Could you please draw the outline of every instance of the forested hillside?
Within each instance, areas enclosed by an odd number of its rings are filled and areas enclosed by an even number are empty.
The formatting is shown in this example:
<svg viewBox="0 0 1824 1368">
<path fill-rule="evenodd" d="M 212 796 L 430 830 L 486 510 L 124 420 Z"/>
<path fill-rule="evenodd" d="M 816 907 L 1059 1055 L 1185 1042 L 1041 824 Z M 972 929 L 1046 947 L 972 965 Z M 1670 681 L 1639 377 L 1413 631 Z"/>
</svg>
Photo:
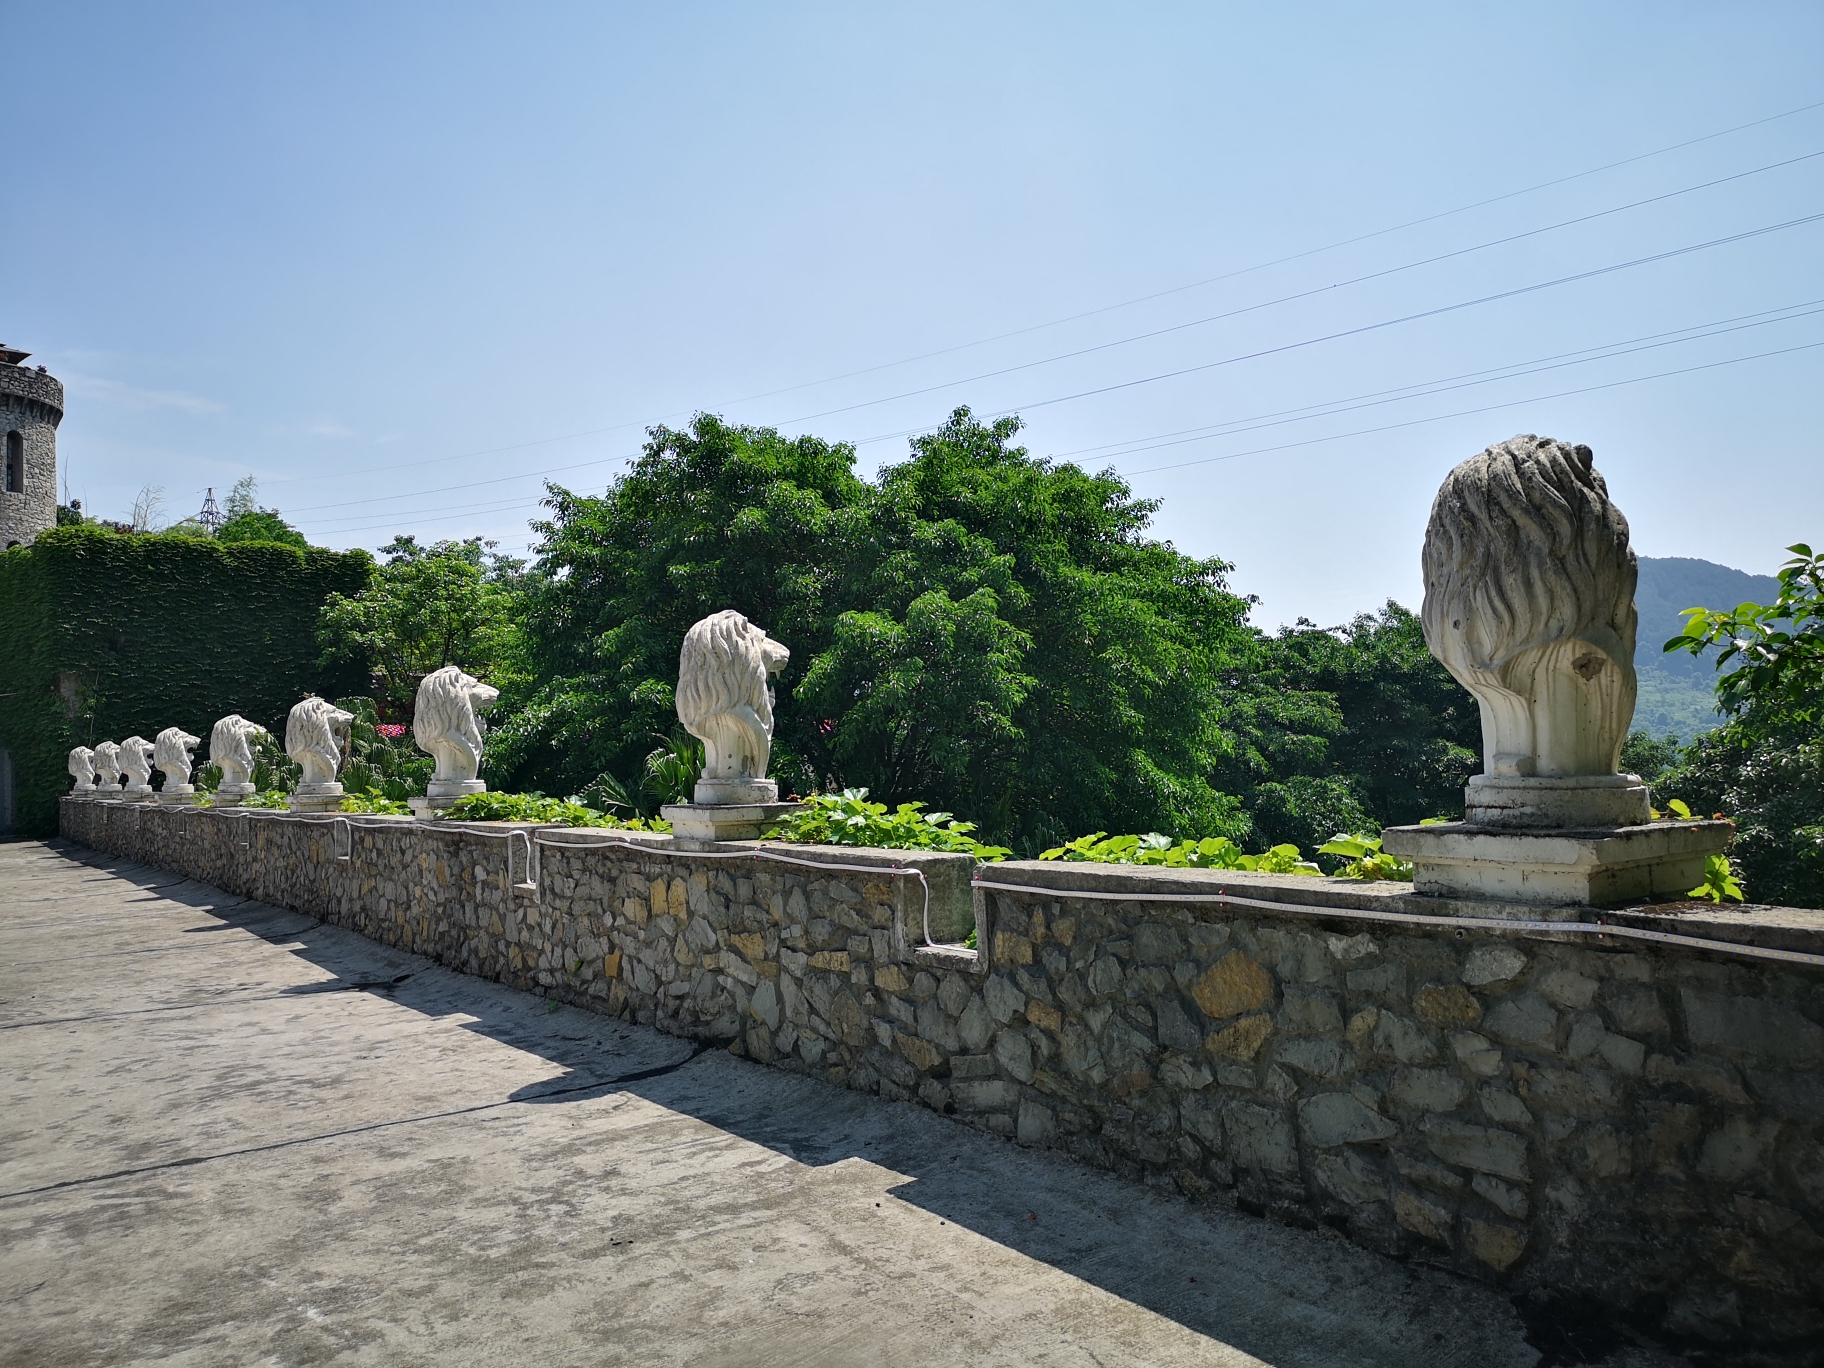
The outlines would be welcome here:
<svg viewBox="0 0 1824 1368">
<path fill-rule="evenodd" d="M 1671 733 L 1685 742 L 1722 724 L 1723 719 L 1716 711 L 1714 657 L 1662 653 L 1663 643 L 1685 629 L 1683 610 L 1696 606 L 1726 608 L 1747 601 L 1772 602 L 1780 587 L 1774 576 L 1754 575 L 1701 559 L 1641 557 L 1636 601 L 1640 616 L 1636 662 L 1640 688 L 1634 726 L 1659 738 Z"/>
</svg>

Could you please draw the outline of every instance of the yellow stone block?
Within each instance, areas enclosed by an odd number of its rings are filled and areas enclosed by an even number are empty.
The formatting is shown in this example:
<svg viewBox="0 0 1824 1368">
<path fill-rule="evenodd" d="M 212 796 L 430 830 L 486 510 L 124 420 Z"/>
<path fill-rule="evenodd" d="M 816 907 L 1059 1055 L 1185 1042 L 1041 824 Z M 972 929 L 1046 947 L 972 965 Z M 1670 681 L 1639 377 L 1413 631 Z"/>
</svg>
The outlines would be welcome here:
<svg viewBox="0 0 1824 1368">
<path fill-rule="evenodd" d="M 1035 998 L 1029 999 L 1024 1009 L 1028 1022 L 1054 1034 L 1060 1032 L 1062 1021 L 1061 1013 L 1051 1006 Z"/>
<path fill-rule="evenodd" d="M 1207 1044 L 1212 1052 L 1245 1062 L 1253 1059 L 1273 1030 L 1271 1018 L 1263 1013 L 1245 1018 L 1212 1037 Z"/>
<path fill-rule="evenodd" d="M 1235 950 L 1204 973 L 1192 989 L 1193 997 L 1207 1016 L 1219 1019 L 1255 1010 L 1267 1002 L 1272 994 L 1272 980 L 1266 971 L 1242 950 Z"/>
</svg>

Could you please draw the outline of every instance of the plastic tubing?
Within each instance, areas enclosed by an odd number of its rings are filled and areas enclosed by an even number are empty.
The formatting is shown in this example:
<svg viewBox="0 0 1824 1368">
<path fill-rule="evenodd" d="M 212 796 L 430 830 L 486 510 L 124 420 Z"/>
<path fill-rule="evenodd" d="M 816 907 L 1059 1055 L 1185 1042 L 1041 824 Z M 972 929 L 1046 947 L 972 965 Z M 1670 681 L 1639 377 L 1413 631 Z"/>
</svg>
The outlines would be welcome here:
<svg viewBox="0 0 1824 1368">
<path fill-rule="evenodd" d="M 1347 908 L 1335 908 L 1251 898 L 1220 891 L 1214 894 L 1123 893 L 1056 889 L 984 880 L 978 877 L 971 886 L 984 890 L 1035 895 L 1056 901 L 1083 900 L 1161 902 L 1177 904 L 1208 903 L 1261 909 L 1288 915 L 1350 919 L 1445 928 L 1578 934 L 1635 939 L 1694 949 L 1824 968 L 1824 955 L 1706 939 L 1599 922 L 1566 922 L 1542 920 L 1441 916 Z"/>
</svg>

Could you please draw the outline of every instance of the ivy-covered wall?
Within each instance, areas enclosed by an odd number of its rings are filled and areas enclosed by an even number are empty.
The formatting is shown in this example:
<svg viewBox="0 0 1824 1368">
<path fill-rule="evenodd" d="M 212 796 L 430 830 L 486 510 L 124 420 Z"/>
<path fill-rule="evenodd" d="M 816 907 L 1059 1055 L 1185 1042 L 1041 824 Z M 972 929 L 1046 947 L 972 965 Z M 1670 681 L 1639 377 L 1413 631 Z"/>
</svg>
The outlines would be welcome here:
<svg viewBox="0 0 1824 1368">
<path fill-rule="evenodd" d="M 215 719 L 235 711 L 280 733 L 289 707 L 308 691 L 332 696 L 366 692 L 366 672 L 358 665 L 320 668 L 315 619 L 329 592 L 353 593 L 366 584 L 375 567 L 369 554 L 171 537 L 127 536 L 85 527 L 47 530 L 30 545 L 0 554 L 0 745 L 12 754 L 16 778 L 15 829 L 26 834 L 51 836 L 57 830 L 56 798 L 70 786 L 65 767 L 69 748 L 180 725 L 206 741 Z"/>
</svg>

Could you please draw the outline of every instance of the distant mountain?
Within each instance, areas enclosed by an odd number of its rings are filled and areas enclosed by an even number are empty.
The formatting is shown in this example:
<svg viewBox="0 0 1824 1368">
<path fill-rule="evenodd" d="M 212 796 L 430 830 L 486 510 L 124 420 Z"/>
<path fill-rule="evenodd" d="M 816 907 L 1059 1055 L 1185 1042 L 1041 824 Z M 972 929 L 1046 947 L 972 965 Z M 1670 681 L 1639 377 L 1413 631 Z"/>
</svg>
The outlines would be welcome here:
<svg viewBox="0 0 1824 1368">
<path fill-rule="evenodd" d="M 1683 653 L 1662 654 L 1662 643 L 1684 630 L 1683 610 L 1692 607 L 1731 608 L 1745 601 L 1768 603 L 1778 596 L 1778 580 L 1771 576 L 1755 575 L 1700 559 L 1640 557 L 1636 598 L 1639 620 L 1636 666 L 1640 687 L 1633 727 L 1660 736 L 1670 732 L 1685 740 L 1719 725 L 1722 719 L 1715 713 L 1713 654 L 1700 658 Z"/>
</svg>

